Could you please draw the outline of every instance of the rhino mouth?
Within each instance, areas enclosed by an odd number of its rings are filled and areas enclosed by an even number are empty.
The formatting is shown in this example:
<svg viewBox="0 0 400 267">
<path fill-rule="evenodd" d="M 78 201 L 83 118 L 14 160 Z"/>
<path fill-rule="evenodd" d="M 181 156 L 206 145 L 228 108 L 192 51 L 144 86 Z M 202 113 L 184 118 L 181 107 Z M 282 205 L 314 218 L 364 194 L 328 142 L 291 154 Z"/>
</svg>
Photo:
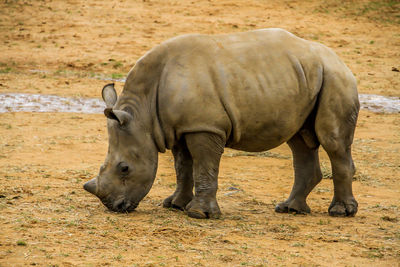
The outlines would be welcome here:
<svg viewBox="0 0 400 267">
<path fill-rule="evenodd" d="M 112 201 L 105 199 L 100 201 L 110 210 L 114 212 L 124 213 L 128 213 L 132 212 L 137 208 L 138 204 L 139 203 L 134 203 L 128 200 L 124 199 L 119 199 L 115 201 Z"/>
</svg>

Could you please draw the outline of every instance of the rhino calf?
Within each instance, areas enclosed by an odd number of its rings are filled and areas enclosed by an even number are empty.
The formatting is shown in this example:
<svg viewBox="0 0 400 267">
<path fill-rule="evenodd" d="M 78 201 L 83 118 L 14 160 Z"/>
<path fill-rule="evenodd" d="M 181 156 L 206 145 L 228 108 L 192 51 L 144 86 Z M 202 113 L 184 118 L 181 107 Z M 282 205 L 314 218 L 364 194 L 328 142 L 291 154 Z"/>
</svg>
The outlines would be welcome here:
<svg viewBox="0 0 400 267">
<path fill-rule="evenodd" d="M 352 180 L 355 170 L 351 154 L 351 147 L 359 109 L 359 104 L 356 81 L 351 72 L 333 51 L 321 44 L 305 40 L 281 29 L 265 29 L 241 33 L 218 35 L 187 35 L 171 39 L 155 47 L 139 59 L 128 75 L 121 94 L 118 98 L 112 83 L 103 87 L 102 96 L 106 104 L 105 114 L 108 119 L 109 147 L 107 156 L 98 176 L 85 184 L 84 188 L 98 197 L 111 210 L 121 212 L 132 212 L 149 191 L 155 178 L 159 153 L 171 148 L 174 157 L 177 181 L 176 191 L 164 201 L 163 206 L 186 210 L 189 217 L 202 218 L 216 218 L 221 214 L 216 198 L 220 159 L 225 147 L 252 152 L 265 151 L 287 142 L 293 153 L 295 176 L 292 192 L 287 200 L 278 204 L 274 211 L 308 213 L 310 209 L 306 202 L 307 196 L 321 180 L 318 152 L 320 145 L 326 150 L 331 162 L 333 174 L 334 194 L 328 213 L 333 216 L 353 216 L 357 211 L 357 204 L 352 192 Z"/>
</svg>

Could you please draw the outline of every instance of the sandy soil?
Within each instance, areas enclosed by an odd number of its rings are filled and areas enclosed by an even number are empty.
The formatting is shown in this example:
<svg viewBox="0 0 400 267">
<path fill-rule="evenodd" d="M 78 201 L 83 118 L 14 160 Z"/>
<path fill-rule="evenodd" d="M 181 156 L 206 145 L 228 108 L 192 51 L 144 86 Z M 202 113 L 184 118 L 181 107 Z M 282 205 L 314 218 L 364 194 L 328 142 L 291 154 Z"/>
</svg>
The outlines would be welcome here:
<svg viewBox="0 0 400 267">
<path fill-rule="evenodd" d="M 54 113 L 0 113 L 0 266 L 101 266 L 268 266 L 273 265 L 336 266 L 399 266 L 400 252 L 400 114 L 378 114 L 361 111 L 353 148 L 357 172 L 354 183 L 354 192 L 360 206 L 355 218 L 330 218 L 327 213 L 333 190 L 328 157 L 321 151 L 322 166 L 326 177 L 311 194 L 308 201 L 312 211 L 311 215 L 276 214 L 273 210 L 275 204 L 287 197 L 291 189 L 293 172 L 290 151 L 286 145 L 256 156 L 227 149 L 221 163 L 218 199 L 223 213 L 219 220 L 199 220 L 188 218 L 183 212 L 161 208 L 160 203 L 174 190 L 175 180 L 171 152 L 161 154 L 156 181 L 151 191 L 133 214 L 117 214 L 107 211 L 97 199 L 82 189 L 82 184 L 96 174 L 107 152 L 106 119 L 101 115 Z M 107 82 L 99 78 L 122 78 L 144 52 L 164 40 L 185 33 L 228 33 L 268 27 L 282 27 L 304 38 L 321 42 L 333 48 L 353 71 L 358 79 L 360 92 L 400 97 L 400 73 L 392 70 L 399 69 L 400 47 L 399 5 L 397 1 L 345 1 L 339 4 L 334 0 L 282 1 L 231 0 L 215 1 L 164 1 L 158 0 L 128 1 L 17 1 L 8 0 L 0 2 L 0 92 L 38 93 L 80 97 L 99 97 L 101 88 Z M 117 81 L 119 92 L 123 84 Z"/>
</svg>

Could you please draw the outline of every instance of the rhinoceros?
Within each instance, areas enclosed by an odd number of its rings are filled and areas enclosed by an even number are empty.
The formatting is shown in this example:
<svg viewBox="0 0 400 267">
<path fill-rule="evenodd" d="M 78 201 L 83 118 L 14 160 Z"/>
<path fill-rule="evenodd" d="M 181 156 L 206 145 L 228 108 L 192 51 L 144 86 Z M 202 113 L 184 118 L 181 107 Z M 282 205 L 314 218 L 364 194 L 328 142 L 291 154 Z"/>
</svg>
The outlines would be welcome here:
<svg viewBox="0 0 400 267">
<path fill-rule="evenodd" d="M 292 151 L 294 170 L 294 184 L 288 199 L 276 205 L 275 212 L 309 213 L 310 209 L 306 202 L 307 196 L 322 179 L 318 153 L 320 145 L 325 149 L 331 162 L 334 188 L 334 195 L 328 211 L 331 216 L 355 216 L 358 205 L 352 193 L 352 178 L 355 172 L 351 149 L 359 108 L 359 104 L 356 80 L 349 69 L 332 50 L 321 44 L 302 39 L 284 30 L 272 28 L 240 33 L 216 35 L 190 34 L 168 40 L 153 48 L 138 60 L 127 76 L 123 90 L 118 98 L 113 84 L 106 85 L 101 92 L 106 105 L 104 113 L 107 118 L 109 146 L 107 155 L 97 177 L 84 184 L 84 189 L 98 197 L 106 207 L 115 212 L 132 212 L 150 190 L 155 179 L 158 162 L 158 153 L 172 150 L 177 180 L 175 192 L 163 201 L 163 206 L 185 210 L 188 216 L 196 218 L 218 218 L 221 214 L 216 198 L 220 160 L 225 147 L 243 151 L 256 152 L 269 150 L 286 142 Z"/>
</svg>

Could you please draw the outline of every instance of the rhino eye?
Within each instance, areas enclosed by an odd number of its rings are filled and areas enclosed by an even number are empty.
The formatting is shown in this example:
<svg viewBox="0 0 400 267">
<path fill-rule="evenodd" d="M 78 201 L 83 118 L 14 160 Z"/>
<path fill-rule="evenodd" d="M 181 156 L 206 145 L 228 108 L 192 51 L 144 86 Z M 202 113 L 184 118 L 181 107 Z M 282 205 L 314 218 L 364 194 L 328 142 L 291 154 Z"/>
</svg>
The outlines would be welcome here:
<svg viewBox="0 0 400 267">
<path fill-rule="evenodd" d="M 127 175 L 129 172 L 129 167 L 126 163 L 122 162 L 120 163 L 119 164 L 119 169 L 121 174 L 123 175 Z"/>
</svg>

